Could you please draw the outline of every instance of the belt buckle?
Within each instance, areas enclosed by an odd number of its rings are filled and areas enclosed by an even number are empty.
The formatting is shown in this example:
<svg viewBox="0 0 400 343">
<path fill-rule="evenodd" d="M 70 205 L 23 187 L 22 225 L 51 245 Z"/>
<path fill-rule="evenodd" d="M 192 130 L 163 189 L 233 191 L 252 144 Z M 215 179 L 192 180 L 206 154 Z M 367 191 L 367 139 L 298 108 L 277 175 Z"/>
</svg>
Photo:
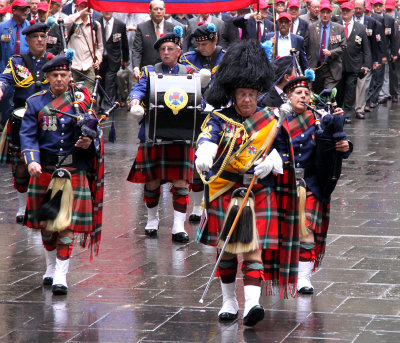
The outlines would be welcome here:
<svg viewBox="0 0 400 343">
<path fill-rule="evenodd" d="M 72 155 L 68 155 L 68 157 L 63 161 L 62 165 L 69 165 L 73 163 Z M 57 155 L 58 159 L 58 163 L 60 163 L 60 161 L 66 156 L 64 155 Z"/>
<path fill-rule="evenodd" d="M 251 182 L 254 175 L 252 174 L 243 174 L 243 185 L 250 185 Z M 255 182 L 256 183 L 257 181 L 257 177 Z"/>
<path fill-rule="evenodd" d="M 305 174 L 305 172 L 304 168 L 295 168 L 296 179 L 303 179 Z"/>
</svg>

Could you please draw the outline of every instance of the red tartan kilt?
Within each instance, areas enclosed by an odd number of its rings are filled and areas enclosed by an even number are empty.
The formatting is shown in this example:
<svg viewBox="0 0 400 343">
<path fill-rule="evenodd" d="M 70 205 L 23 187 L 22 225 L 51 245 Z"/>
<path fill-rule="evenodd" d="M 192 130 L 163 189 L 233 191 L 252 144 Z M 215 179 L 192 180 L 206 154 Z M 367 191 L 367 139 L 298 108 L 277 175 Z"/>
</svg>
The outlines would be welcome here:
<svg viewBox="0 0 400 343">
<path fill-rule="evenodd" d="M 278 249 L 279 241 L 279 235 L 277 201 L 275 193 L 272 188 L 259 185 L 255 185 L 253 188 L 253 192 L 255 196 L 255 203 L 256 223 L 259 239 L 259 249 Z M 241 186 L 237 183 L 232 189 L 216 199 L 209 204 L 207 224 L 203 232 L 199 234 L 199 241 L 207 245 L 216 246 L 218 243 L 218 238 L 223 226 L 224 220 L 226 216 L 226 212 L 229 206 L 233 190 Z"/>
<path fill-rule="evenodd" d="M 175 180 L 185 180 L 189 183 L 192 183 L 194 171 L 194 149 L 186 144 L 155 145 L 149 148 L 145 143 L 141 142 L 137 154 L 135 161 L 128 176 L 127 180 L 134 183 L 144 183 L 158 179 L 164 182 Z"/>
<path fill-rule="evenodd" d="M 316 247 L 316 267 L 319 266 L 323 258 L 325 251 L 326 241 L 329 224 L 330 214 L 330 204 L 321 202 L 315 197 L 311 191 L 307 190 L 305 207 L 306 227 L 314 232 L 315 241 Z"/>
<path fill-rule="evenodd" d="M 92 202 L 88 179 L 87 179 L 85 171 L 80 171 L 71 174 L 72 178 L 73 197 L 72 216 L 72 221 L 69 229 L 74 231 L 76 233 L 90 232 L 92 229 Z M 46 228 L 46 223 L 35 221 L 33 217 L 35 212 L 42 202 L 47 190 L 47 188 L 51 180 L 51 173 L 44 172 L 38 177 L 31 177 L 28 189 L 27 210 L 26 222 L 25 225 L 31 228 L 40 229 Z"/>
</svg>

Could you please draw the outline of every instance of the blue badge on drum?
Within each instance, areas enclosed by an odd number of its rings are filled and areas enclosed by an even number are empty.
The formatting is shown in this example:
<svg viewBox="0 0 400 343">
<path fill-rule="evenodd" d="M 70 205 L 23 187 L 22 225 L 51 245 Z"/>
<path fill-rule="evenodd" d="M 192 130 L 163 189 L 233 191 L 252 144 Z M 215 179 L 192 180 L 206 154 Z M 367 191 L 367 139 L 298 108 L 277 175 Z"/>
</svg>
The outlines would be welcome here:
<svg viewBox="0 0 400 343">
<path fill-rule="evenodd" d="M 164 99 L 165 104 L 171 109 L 174 115 L 177 115 L 181 109 L 182 109 L 187 105 L 188 101 L 188 96 L 186 92 L 182 89 L 178 88 L 172 88 L 165 92 Z"/>
<path fill-rule="evenodd" d="M 249 146 L 248 149 L 248 153 L 250 154 L 254 154 L 258 151 L 257 150 L 254 146 Z"/>
</svg>

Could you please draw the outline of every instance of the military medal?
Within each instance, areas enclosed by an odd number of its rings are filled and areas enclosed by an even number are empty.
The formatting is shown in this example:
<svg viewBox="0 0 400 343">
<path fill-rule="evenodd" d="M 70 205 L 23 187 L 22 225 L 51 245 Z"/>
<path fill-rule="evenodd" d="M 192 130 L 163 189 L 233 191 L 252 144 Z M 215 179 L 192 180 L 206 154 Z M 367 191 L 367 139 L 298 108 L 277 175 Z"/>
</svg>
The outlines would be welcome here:
<svg viewBox="0 0 400 343">
<path fill-rule="evenodd" d="M 48 116 L 44 115 L 46 116 L 43 116 L 43 123 L 42 130 L 48 130 Z"/>
</svg>

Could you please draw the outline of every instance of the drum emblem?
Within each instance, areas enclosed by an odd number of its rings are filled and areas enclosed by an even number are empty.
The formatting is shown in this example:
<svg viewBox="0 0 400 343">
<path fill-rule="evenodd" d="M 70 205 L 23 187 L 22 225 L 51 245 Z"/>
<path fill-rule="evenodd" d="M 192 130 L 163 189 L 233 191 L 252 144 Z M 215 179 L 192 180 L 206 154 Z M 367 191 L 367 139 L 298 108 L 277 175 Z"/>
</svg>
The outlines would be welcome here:
<svg viewBox="0 0 400 343">
<path fill-rule="evenodd" d="M 249 154 L 255 154 L 257 151 L 257 149 L 253 146 L 249 146 L 248 149 Z"/>
<path fill-rule="evenodd" d="M 182 89 L 178 88 L 172 88 L 165 92 L 164 99 L 165 104 L 171 109 L 174 115 L 177 115 L 179 111 L 185 107 L 187 105 L 188 101 L 188 96 L 186 92 Z"/>
</svg>

